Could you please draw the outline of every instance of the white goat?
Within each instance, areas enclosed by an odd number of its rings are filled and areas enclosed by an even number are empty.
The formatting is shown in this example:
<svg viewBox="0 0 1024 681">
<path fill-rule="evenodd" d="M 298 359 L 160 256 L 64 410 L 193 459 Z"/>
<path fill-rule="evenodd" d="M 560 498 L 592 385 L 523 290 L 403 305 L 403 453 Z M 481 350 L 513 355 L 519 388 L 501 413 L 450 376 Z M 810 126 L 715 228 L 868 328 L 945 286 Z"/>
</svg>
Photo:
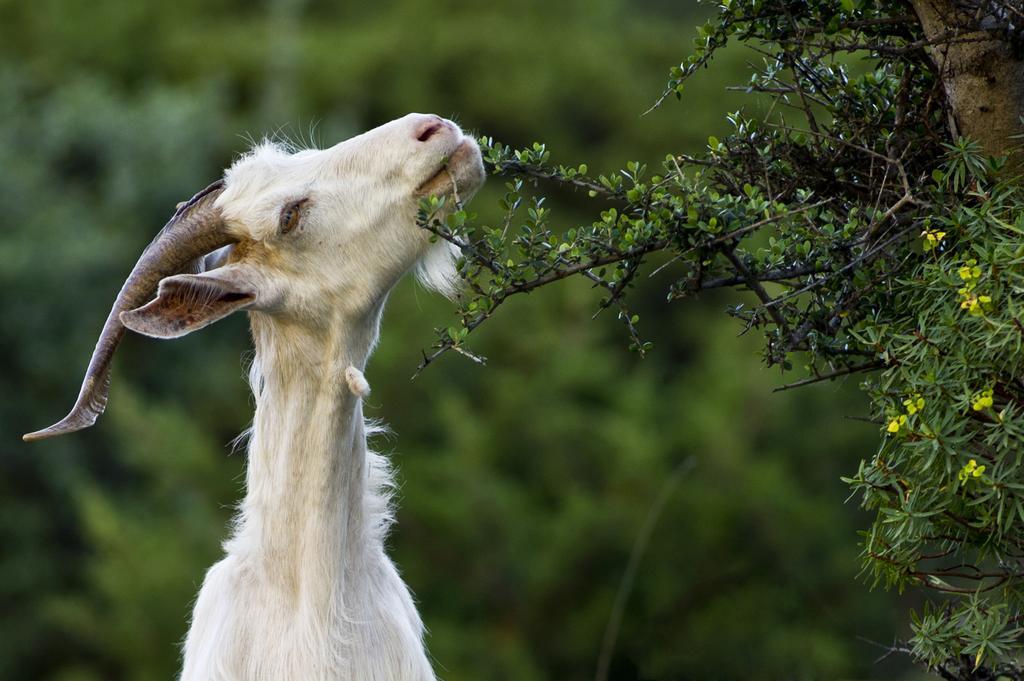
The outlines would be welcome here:
<svg viewBox="0 0 1024 681">
<path fill-rule="evenodd" d="M 183 204 L 133 269 L 108 317 L 74 409 L 61 423 L 25 436 L 28 441 L 90 426 L 105 407 L 110 358 L 126 327 L 157 338 L 179 337 L 243 308 L 249 311 L 256 353 L 250 374 L 257 405 L 250 438 L 246 494 L 225 549 L 227 556 L 208 571 L 198 597 L 184 649 L 183 681 L 428 681 L 435 678 L 422 644 L 422 624 L 409 592 L 385 552 L 384 539 L 391 521 L 388 493 L 392 482 L 386 459 L 367 450 L 361 399 L 370 389 L 361 372 L 375 344 L 385 297 L 403 274 L 415 266 L 423 282 L 447 293 L 454 287 L 453 253 L 445 242 L 431 246 L 428 233 L 413 224 L 420 196 L 456 192 L 466 201 L 485 180 L 479 149 L 455 124 L 435 116 L 411 114 L 328 149 L 290 152 L 267 143 L 237 161 L 216 183 Z M 141 307 L 158 285 L 158 297 Z"/>
</svg>

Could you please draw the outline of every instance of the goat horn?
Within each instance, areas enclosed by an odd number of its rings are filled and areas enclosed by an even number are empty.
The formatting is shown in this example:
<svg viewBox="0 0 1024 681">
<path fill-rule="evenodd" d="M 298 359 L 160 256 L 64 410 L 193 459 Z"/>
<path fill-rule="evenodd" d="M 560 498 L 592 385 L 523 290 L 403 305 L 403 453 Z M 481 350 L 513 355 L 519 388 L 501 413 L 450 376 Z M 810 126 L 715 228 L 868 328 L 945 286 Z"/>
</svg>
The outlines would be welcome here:
<svg viewBox="0 0 1024 681">
<path fill-rule="evenodd" d="M 229 235 L 219 211 L 213 204 L 224 188 L 224 180 L 218 180 L 178 207 L 172 217 L 141 255 L 122 287 L 107 318 L 91 358 L 79 395 L 73 408 L 65 418 L 48 428 L 24 435 L 24 441 L 32 441 L 77 431 L 92 426 L 105 409 L 110 381 L 110 366 L 113 355 L 126 330 L 119 318 L 121 312 L 137 308 L 151 297 L 162 278 L 179 272 L 194 259 L 237 240 Z"/>
</svg>

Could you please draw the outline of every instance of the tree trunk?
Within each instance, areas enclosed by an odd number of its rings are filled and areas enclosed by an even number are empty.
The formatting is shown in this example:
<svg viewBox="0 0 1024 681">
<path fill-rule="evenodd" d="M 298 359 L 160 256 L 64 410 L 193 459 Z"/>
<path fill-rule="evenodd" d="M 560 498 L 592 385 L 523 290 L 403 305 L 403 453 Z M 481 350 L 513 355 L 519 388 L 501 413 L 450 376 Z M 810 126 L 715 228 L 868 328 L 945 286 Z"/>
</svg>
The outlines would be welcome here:
<svg viewBox="0 0 1024 681">
<path fill-rule="evenodd" d="M 1016 151 L 1024 141 L 1011 136 L 1024 134 L 1021 118 L 1024 112 L 1024 55 L 1005 38 L 1006 17 L 998 16 L 999 3 L 982 3 L 987 14 L 956 0 L 912 0 L 913 7 L 919 19 L 926 38 L 933 43 L 930 53 L 940 75 L 953 116 L 956 134 L 970 138 L 980 143 L 988 154 L 995 156 L 1014 155 L 1011 165 L 1019 168 L 1022 161 Z"/>
</svg>

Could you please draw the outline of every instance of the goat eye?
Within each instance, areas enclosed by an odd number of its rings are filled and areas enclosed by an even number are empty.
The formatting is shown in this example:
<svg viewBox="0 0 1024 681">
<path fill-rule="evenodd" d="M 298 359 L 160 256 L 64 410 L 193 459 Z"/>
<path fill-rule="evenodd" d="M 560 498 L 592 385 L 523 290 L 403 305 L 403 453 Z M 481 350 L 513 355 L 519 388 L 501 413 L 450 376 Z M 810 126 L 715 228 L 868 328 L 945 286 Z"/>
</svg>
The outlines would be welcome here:
<svg viewBox="0 0 1024 681">
<path fill-rule="evenodd" d="M 300 221 L 303 204 L 307 201 L 304 199 L 292 203 L 285 206 L 281 213 L 279 223 L 279 230 L 281 234 L 287 234 L 294 230 Z"/>
</svg>

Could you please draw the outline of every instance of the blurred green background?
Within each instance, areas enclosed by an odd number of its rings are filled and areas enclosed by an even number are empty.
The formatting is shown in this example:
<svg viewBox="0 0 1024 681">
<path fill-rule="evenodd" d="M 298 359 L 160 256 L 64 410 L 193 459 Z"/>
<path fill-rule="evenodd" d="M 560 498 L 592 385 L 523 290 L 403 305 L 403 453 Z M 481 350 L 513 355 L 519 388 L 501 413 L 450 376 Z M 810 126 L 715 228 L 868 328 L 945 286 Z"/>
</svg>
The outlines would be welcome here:
<svg viewBox="0 0 1024 681">
<path fill-rule="evenodd" d="M 206 567 L 217 559 L 231 509 L 240 497 L 244 454 L 228 444 L 249 423 L 252 405 L 243 376 L 249 345 L 243 316 L 173 343 L 129 337 L 118 355 L 109 410 L 94 430 L 29 446 L 18 436 L 57 420 L 71 404 L 105 313 L 137 255 L 179 202 L 210 181 L 253 140 L 270 134 L 326 146 L 410 111 L 436 112 L 514 146 L 545 140 L 557 162 L 584 163 L 601 172 L 699 147 L 725 126 L 722 114 L 750 102 L 724 88 L 744 81 L 747 54 L 730 48 L 688 87 L 686 99 L 641 118 L 708 8 L 675 0 L 520 0 L 514 3 L 395 0 L 356 4 L 311 0 L 180 0 L 158 3 L 123 0 L 0 0 L 0 293 L 3 297 L 0 516 L 0 680 L 153 680 L 173 678 L 191 604 Z M 406 281 L 391 298 L 379 348 L 367 372 L 374 391 L 365 411 L 391 425 L 395 434 L 375 444 L 392 455 L 401 474 L 400 511 L 391 551 L 419 602 L 438 675 L 448 681 L 593 679 L 605 626 L 634 542 L 655 497 L 680 461 L 695 459 L 660 516 L 624 614 L 609 677 L 614 680 L 892 678 L 909 675 L 905 659 L 874 662 L 880 651 L 858 637 L 887 641 L 904 634 L 907 602 L 858 582 L 857 529 L 866 523 L 839 478 L 875 447 L 877 427 L 851 419 L 866 409 L 853 381 L 772 395 L 770 387 L 794 379 L 761 369 L 758 343 L 721 312 L 740 295 L 728 292 L 672 306 L 664 302 L 667 276 L 644 278 L 633 298 L 656 350 L 645 361 L 626 351 L 627 340 L 610 314 L 591 322 L 600 295 L 573 281 L 512 302 L 476 336 L 474 347 L 491 359 L 484 369 L 453 355 L 409 381 L 434 326 L 449 324 L 450 304 Z M 594 212 L 584 195 L 551 195 L 557 220 L 568 226 Z M 473 204 L 483 220 L 497 220 L 502 179 L 494 177 Z"/>
</svg>

